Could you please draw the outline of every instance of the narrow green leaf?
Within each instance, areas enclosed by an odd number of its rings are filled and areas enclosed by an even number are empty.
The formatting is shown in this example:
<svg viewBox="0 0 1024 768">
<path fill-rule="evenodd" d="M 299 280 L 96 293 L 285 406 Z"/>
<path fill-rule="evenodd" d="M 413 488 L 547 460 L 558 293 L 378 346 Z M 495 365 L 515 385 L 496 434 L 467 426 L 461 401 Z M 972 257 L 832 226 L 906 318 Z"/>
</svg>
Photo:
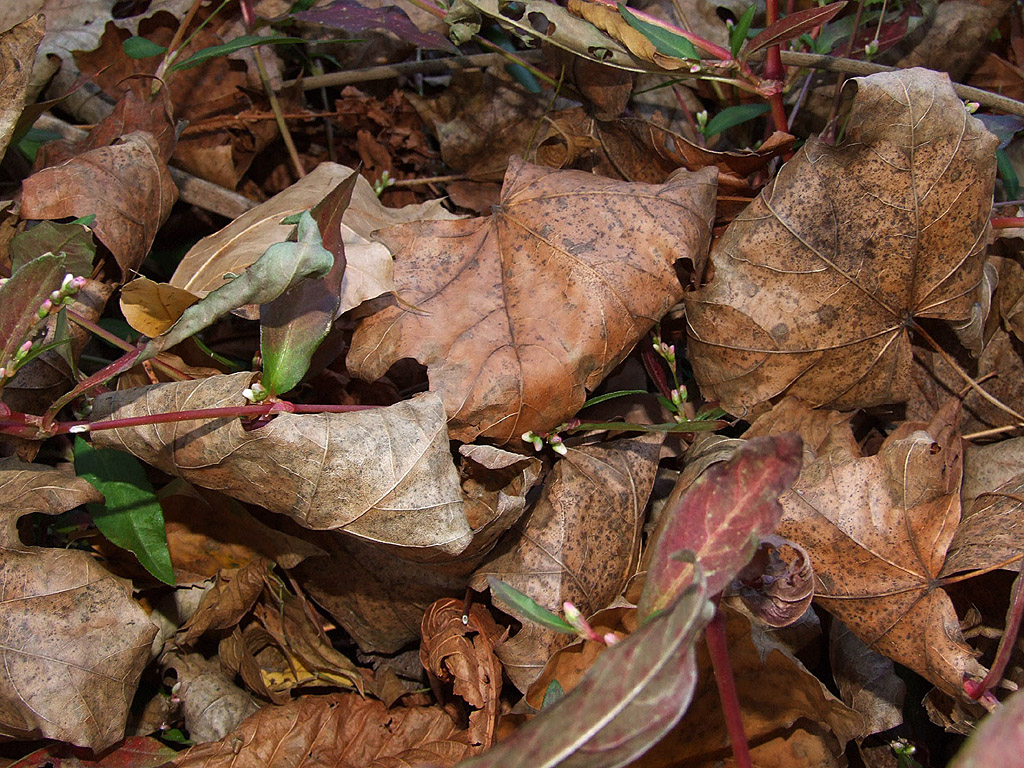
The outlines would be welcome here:
<svg viewBox="0 0 1024 768">
<path fill-rule="evenodd" d="M 646 390 L 636 389 L 632 390 L 623 390 L 608 393 L 594 397 L 586 401 L 581 408 L 587 408 L 610 400 L 632 395 L 641 395 L 648 394 Z"/>
<path fill-rule="evenodd" d="M 133 552 L 146 570 L 161 581 L 173 585 L 175 580 L 167 543 L 162 509 L 141 463 L 131 455 L 114 450 L 97 449 L 80 437 L 76 437 L 74 448 L 76 474 L 87 481 L 104 495 L 107 503 L 87 505 L 96 525 L 106 538 L 119 547 Z"/>
<path fill-rule="evenodd" d="M 618 8 L 620 13 L 627 23 L 646 37 L 656 48 L 660 53 L 680 59 L 699 60 L 699 55 L 691 42 L 685 38 L 670 31 L 658 25 L 642 20 L 635 15 L 623 4 L 619 3 Z"/>
<path fill-rule="evenodd" d="M 730 33 L 730 50 L 733 58 L 738 57 L 741 48 L 746 39 L 753 19 L 757 9 L 757 4 L 751 4 L 744 12 L 737 23 L 732 29 Z"/>
<path fill-rule="evenodd" d="M 166 52 L 166 48 L 143 37 L 137 36 L 133 36 L 125 40 L 123 44 L 123 49 L 126 55 L 133 59 L 143 59 L 162 55 Z"/>
<path fill-rule="evenodd" d="M 295 44 L 303 44 L 307 42 L 301 38 L 280 36 L 268 37 L 262 37 L 258 35 L 244 35 L 223 44 L 202 49 L 189 57 L 168 67 L 168 71 L 183 70 L 199 66 L 212 59 L 244 49 L 262 45 Z"/>
<path fill-rule="evenodd" d="M 770 106 L 765 103 L 751 103 L 727 107 L 719 112 L 709 121 L 705 130 L 705 136 L 710 137 L 721 133 L 730 128 L 748 121 L 768 112 Z"/>
<path fill-rule="evenodd" d="M 510 608 L 515 616 L 554 631 L 567 634 L 577 634 L 575 629 L 560 617 L 544 608 L 529 597 L 493 576 L 487 576 L 492 595 L 496 599 Z"/>
</svg>

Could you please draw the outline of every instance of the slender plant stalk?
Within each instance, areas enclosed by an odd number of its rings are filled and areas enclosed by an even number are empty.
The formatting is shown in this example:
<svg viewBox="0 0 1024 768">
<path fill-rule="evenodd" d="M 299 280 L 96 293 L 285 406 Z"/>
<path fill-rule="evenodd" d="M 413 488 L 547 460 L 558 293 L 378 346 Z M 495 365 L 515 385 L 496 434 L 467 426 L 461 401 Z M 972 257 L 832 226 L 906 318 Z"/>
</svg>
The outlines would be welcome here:
<svg viewBox="0 0 1024 768">
<path fill-rule="evenodd" d="M 1014 649 L 1024 616 L 1024 560 L 1022 560 L 1020 569 L 1014 581 L 1004 632 L 999 642 L 995 658 L 989 671 L 980 683 L 965 683 L 965 689 L 973 699 L 979 700 L 1000 681 Z M 1024 501 L 1018 497 L 1019 503 Z"/>
<path fill-rule="evenodd" d="M 730 740 L 736 765 L 740 768 L 752 768 L 752 763 L 743 723 L 736 686 L 729 658 L 724 616 L 719 608 L 705 630 L 705 637 L 722 706 L 722 710 Z"/>
<path fill-rule="evenodd" d="M 276 94 L 270 83 L 269 78 L 259 46 L 254 46 L 252 49 L 261 81 L 267 96 L 281 135 L 286 147 L 295 172 L 300 179 L 305 177 L 306 173 L 288 127 Z"/>
</svg>

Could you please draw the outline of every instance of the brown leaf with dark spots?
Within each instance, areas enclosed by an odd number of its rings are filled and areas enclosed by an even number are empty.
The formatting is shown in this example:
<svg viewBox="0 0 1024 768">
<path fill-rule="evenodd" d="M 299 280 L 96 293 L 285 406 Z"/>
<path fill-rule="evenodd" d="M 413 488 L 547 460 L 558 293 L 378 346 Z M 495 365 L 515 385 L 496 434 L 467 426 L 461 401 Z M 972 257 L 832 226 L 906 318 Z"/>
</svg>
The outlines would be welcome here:
<svg viewBox="0 0 1024 768">
<path fill-rule="evenodd" d="M 129 451 L 146 462 L 198 485 L 212 488 L 294 519 L 302 526 L 316 530 L 337 530 L 372 541 L 387 543 L 418 552 L 434 550 L 450 553 L 462 552 L 469 540 L 456 471 L 451 459 L 441 402 L 430 393 L 388 407 L 347 413 L 296 414 L 282 413 L 262 428 L 247 431 L 238 419 L 187 421 L 153 425 L 145 429 L 131 428 L 97 431 L 92 439 L 97 446 Z M 94 403 L 93 419 L 246 404 L 242 392 L 252 381 L 253 373 L 243 373 L 134 389 L 99 396 Z"/>
<path fill-rule="evenodd" d="M 468 442 L 481 435 L 506 443 L 528 430 L 546 431 L 576 413 L 587 395 L 683 293 L 672 265 L 681 258 L 700 263 L 709 241 L 715 192 L 714 171 L 675 175 L 664 185 L 629 184 L 571 171 L 555 172 L 516 160 L 509 167 L 500 204 L 491 217 L 447 222 L 420 222 L 384 230 L 377 235 L 395 253 L 396 291 L 403 301 L 364 320 L 357 330 L 347 359 L 350 372 L 367 380 L 378 379 L 398 359 L 412 357 L 427 366 L 432 389 L 444 400 L 453 438 Z"/>
<path fill-rule="evenodd" d="M 1024 552 L 1024 472 L 1020 472 L 1012 479 L 989 492 L 980 494 L 961 521 L 949 546 L 949 552 L 942 571 L 943 576 L 978 569 L 987 569 L 998 565 L 1015 571 L 1019 570 L 1019 559 Z"/>
<path fill-rule="evenodd" d="M 495 730 L 501 710 L 502 667 L 494 653 L 495 647 L 503 641 L 505 634 L 482 605 L 475 602 L 465 616 L 468 620 L 463 623 L 464 607 L 463 601 L 445 597 L 435 603 L 425 612 L 422 623 L 422 641 L 419 654 L 422 665 L 432 677 L 452 685 L 455 694 L 470 707 L 468 719 L 471 742 L 488 749 L 493 743 Z"/>
<path fill-rule="evenodd" d="M 440 768 L 450 768 L 472 751 L 463 734 L 447 714 L 438 707 L 405 708 L 399 707 L 388 709 L 383 703 L 354 694 L 329 694 L 301 698 L 284 706 L 267 706 L 249 718 L 234 732 L 220 741 L 191 747 L 173 762 L 175 768 L 293 768 L 314 765 L 330 765 L 338 768 L 391 768 L 407 758 L 409 764 L 432 764 Z"/>
<path fill-rule="evenodd" d="M 702 394 L 736 413 L 787 392 L 816 405 L 849 408 L 906 400 L 911 392 L 911 320 L 924 317 L 962 323 L 972 317 L 982 281 L 984 252 L 995 177 L 995 137 L 967 113 L 944 74 L 916 69 L 856 78 L 858 89 L 843 145 L 834 148 L 812 137 L 726 232 L 712 254 L 714 277 L 706 287 L 686 297 L 691 359 Z"/>
<path fill-rule="evenodd" d="M 0 155 L 6 152 L 10 140 L 16 129 L 19 117 L 25 105 L 25 99 L 28 92 L 32 70 L 31 63 L 44 33 L 45 23 L 43 15 L 29 15 L 14 26 L 0 34 Z"/>
<path fill-rule="evenodd" d="M 493 557 L 478 568 L 470 583 L 477 590 L 487 589 L 487 576 L 495 576 L 553 612 L 560 612 L 565 601 L 572 601 L 585 617 L 607 606 L 618 596 L 637 566 L 644 512 L 657 470 L 661 436 L 649 433 L 641 437 L 569 449 L 568 454 L 555 465 L 536 504 L 495 549 Z M 524 691 L 543 668 L 550 654 L 572 638 L 526 623 L 521 631 L 497 650 L 513 683 Z"/>
<path fill-rule="evenodd" d="M 103 497 L 84 480 L 51 468 L 4 458 L 0 463 L 0 585 L 3 597 L 0 613 L 0 662 L 0 734 L 22 740 L 53 738 L 100 751 L 123 739 L 128 710 L 140 675 L 149 660 L 150 647 L 157 630 L 139 604 L 132 599 L 130 583 L 109 573 L 83 550 L 28 548 L 18 539 L 17 518 L 30 513 L 59 514 L 83 503 L 101 501 Z"/>
<path fill-rule="evenodd" d="M 120 138 L 117 143 L 97 148 L 75 157 L 64 164 L 37 172 L 23 182 L 22 219 L 54 219 L 97 215 L 93 228 L 98 237 L 113 252 L 124 278 L 134 273 L 147 255 L 159 228 L 169 215 L 172 205 L 177 199 L 177 189 L 171 178 L 160 146 L 150 133 L 136 131 Z"/>
<path fill-rule="evenodd" d="M 807 464 L 791 491 L 781 498 L 785 512 L 777 533 L 798 542 L 810 553 L 817 577 L 816 600 L 872 648 L 921 674 L 947 693 L 958 696 L 965 674 L 977 675 L 982 671 L 962 637 L 953 603 L 940 585 L 946 553 L 960 520 L 961 447 L 958 433 L 958 403 L 950 403 L 929 423 L 905 422 L 888 436 L 876 456 L 862 457 L 839 447 Z"/>
</svg>

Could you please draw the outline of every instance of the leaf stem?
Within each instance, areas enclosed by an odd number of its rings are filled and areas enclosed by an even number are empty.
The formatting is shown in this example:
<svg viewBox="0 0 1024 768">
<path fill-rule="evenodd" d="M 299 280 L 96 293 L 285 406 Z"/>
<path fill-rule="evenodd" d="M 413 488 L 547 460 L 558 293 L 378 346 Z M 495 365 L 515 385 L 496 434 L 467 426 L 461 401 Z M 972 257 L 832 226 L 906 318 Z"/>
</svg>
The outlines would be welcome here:
<svg viewBox="0 0 1024 768">
<path fill-rule="evenodd" d="M 738 768 L 752 768 L 752 762 L 742 720 L 742 716 L 735 682 L 729 658 L 724 616 L 719 608 L 705 630 L 705 638 L 721 703 L 722 709 L 734 756 Z"/>
</svg>

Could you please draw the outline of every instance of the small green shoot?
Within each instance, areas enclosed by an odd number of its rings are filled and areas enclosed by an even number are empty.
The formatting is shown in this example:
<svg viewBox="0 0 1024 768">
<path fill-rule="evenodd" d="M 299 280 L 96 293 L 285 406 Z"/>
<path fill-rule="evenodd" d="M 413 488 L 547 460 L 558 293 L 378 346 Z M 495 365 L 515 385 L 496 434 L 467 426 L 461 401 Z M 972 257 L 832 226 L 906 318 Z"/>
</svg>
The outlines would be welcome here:
<svg viewBox="0 0 1024 768">
<path fill-rule="evenodd" d="M 730 51 L 734 59 L 737 58 L 743 45 L 746 41 L 757 8 L 756 4 L 751 4 L 744 12 L 736 24 L 732 25 L 729 33 L 730 41 Z"/>
<path fill-rule="evenodd" d="M 770 108 L 768 104 L 762 102 L 736 105 L 727 107 L 716 114 L 708 121 L 703 131 L 704 137 L 711 137 L 755 118 L 768 112 Z"/>
</svg>

